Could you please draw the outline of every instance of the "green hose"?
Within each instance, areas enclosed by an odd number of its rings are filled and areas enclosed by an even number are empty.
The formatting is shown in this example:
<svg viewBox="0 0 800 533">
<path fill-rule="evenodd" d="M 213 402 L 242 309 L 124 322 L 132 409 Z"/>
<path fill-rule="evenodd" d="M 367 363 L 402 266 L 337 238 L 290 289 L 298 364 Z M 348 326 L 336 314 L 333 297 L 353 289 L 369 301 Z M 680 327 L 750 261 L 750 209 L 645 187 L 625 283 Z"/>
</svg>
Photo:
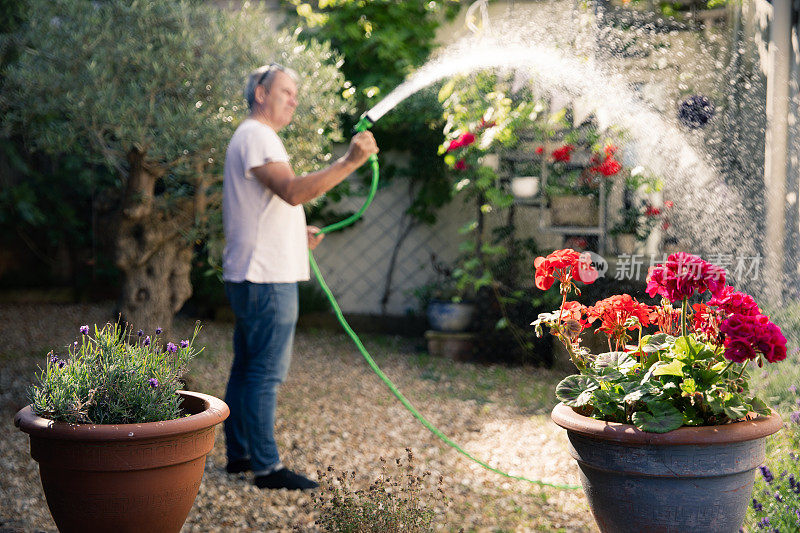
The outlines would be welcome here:
<svg viewBox="0 0 800 533">
<path fill-rule="evenodd" d="M 314 258 L 313 253 L 309 252 L 310 264 L 317 279 L 331 304 L 339 321 L 371 368 L 412 415 L 430 431 L 445 443 L 472 461 L 493 472 L 508 478 L 529 482 L 533 484 L 561 489 L 580 489 L 580 486 L 545 482 L 540 480 L 533 480 L 520 476 L 512 475 L 493 467 L 474 457 L 445 435 L 421 414 L 416 409 L 397 388 L 394 384 L 382 371 L 370 355 L 359 338 L 347 322 L 331 291 L 325 281 Z M 343 220 L 325 227 L 319 231 L 322 235 L 350 225 L 360 218 L 371 203 L 376 193 L 379 179 L 379 167 L 377 157 L 373 154 L 369 159 L 372 170 L 372 181 L 369 194 L 364 204 L 358 212 Z M 362 118 L 357 127 L 366 129 L 372 125 Z"/>
</svg>

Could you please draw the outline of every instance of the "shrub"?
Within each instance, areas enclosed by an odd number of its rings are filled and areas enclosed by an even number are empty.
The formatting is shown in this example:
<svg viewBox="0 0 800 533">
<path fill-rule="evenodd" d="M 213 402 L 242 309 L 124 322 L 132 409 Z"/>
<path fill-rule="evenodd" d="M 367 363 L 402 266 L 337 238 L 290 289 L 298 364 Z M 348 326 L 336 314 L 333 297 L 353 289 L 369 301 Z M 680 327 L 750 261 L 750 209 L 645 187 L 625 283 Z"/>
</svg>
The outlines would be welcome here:
<svg viewBox="0 0 800 533">
<path fill-rule="evenodd" d="M 399 458 L 394 461 L 395 473 L 390 473 L 387 461 L 381 456 L 381 475 L 366 489 L 354 489 L 356 472 L 337 472 L 330 466 L 326 472 L 318 471 L 320 490 L 313 501 L 320 514 L 317 524 L 327 531 L 346 532 L 376 532 L 385 533 L 403 531 L 407 532 L 432 531 L 435 512 L 426 502 L 445 502 L 441 475 L 435 490 L 425 486 L 425 479 L 431 475 L 427 470 L 420 475 L 415 472 L 412 451 L 407 448 L 406 462 Z"/>
</svg>

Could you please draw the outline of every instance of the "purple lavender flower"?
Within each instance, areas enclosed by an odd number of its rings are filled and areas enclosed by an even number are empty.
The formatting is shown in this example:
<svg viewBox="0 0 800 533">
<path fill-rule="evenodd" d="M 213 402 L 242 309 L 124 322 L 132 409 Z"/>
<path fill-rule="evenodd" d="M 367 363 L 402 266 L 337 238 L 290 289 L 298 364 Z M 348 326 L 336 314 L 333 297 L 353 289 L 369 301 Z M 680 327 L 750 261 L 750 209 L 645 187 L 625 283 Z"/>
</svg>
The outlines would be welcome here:
<svg viewBox="0 0 800 533">
<path fill-rule="evenodd" d="M 150 336 L 146 336 L 143 342 L 144 347 L 145 346 L 149 346 L 151 341 L 150 340 Z"/>
<path fill-rule="evenodd" d="M 156 336 L 157 335 L 160 335 L 162 332 L 163 331 L 161 327 L 157 327 L 155 331 Z"/>
<path fill-rule="evenodd" d="M 797 392 L 797 387 L 796 385 L 792 385 L 788 387 L 788 391 L 794 394 L 798 393 Z"/>
<path fill-rule="evenodd" d="M 766 465 L 763 465 L 759 467 L 759 468 L 764 479 L 768 484 L 770 483 L 774 480 L 774 476 Z"/>
<path fill-rule="evenodd" d="M 783 502 L 783 500 L 781 495 L 779 492 L 775 492 L 774 497 L 777 502 Z"/>
<path fill-rule="evenodd" d="M 187 348 L 189 345 L 189 341 L 187 340 L 181 340 L 180 343 L 180 347 L 183 348 Z"/>
<path fill-rule="evenodd" d="M 796 411 L 792 413 L 791 412 L 790 418 L 791 422 L 796 424 L 800 424 L 800 411 Z"/>
<path fill-rule="evenodd" d="M 140 337 L 142 337 L 144 334 L 143 330 L 139 329 L 137 332 L 137 336 Z"/>
<path fill-rule="evenodd" d="M 170 341 L 167 345 L 167 352 L 172 353 L 178 352 L 177 351 L 177 346 L 171 342 Z"/>
<path fill-rule="evenodd" d="M 148 382 L 150 387 L 154 389 L 158 387 L 159 383 L 157 379 L 155 378 L 150 378 Z"/>
<path fill-rule="evenodd" d="M 760 528 L 765 528 L 769 526 L 770 524 L 769 518 L 768 517 L 764 517 L 759 521 L 758 526 Z"/>
<path fill-rule="evenodd" d="M 87 325 L 82 325 L 80 328 L 80 333 L 84 335 L 88 335 L 89 331 L 89 326 Z"/>
<path fill-rule="evenodd" d="M 763 510 L 763 506 L 754 498 L 753 497 L 752 503 L 753 509 L 758 512 L 762 511 Z"/>
</svg>

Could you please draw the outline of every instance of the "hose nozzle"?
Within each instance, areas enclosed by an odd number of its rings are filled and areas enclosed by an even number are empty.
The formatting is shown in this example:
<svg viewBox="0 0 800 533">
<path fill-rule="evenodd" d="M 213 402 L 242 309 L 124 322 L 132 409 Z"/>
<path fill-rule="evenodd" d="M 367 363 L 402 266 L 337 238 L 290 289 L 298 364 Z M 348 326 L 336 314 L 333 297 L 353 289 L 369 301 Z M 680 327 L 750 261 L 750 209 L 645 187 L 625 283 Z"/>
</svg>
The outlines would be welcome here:
<svg viewBox="0 0 800 533">
<path fill-rule="evenodd" d="M 365 131 L 369 129 L 374 125 L 374 121 L 368 116 L 368 112 L 365 112 L 360 118 L 356 125 L 354 127 L 355 132 L 361 132 Z"/>
<path fill-rule="evenodd" d="M 354 127 L 354 132 L 361 132 L 365 131 L 369 129 L 374 125 L 375 121 L 370 118 L 368 114 L 370 112 L 365 112 L 360 118 Z M 369 161 L 374 165 L 377 165 L 377 156 L 374 154 L 369 157 Z"/>
</svg>

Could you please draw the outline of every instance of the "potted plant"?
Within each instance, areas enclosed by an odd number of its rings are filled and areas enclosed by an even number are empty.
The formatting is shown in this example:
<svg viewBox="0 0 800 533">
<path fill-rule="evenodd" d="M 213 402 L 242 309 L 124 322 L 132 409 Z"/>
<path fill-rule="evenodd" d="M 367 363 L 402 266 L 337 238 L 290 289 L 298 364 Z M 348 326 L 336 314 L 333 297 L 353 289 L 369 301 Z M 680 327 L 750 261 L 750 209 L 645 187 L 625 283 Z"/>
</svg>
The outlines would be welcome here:
<svg viewBox="0 0 800 533">
<path fill-rule="evenodd" d="M 752 492 L 755 470 L 765 459 L 765 437 L 781 429 L 781 418 L 749 391 L 747 363 L 754 359 L 760 366 L 786 358 L 786 341 L 779 327 L 762 314 L 753 298 L 727 285 L 725 270 L 684 252 L 670 255 L 664 265 L 651 267 L 647 279 L 647 294 L 662 297 L 660 304 L 652 306 L 635 300 L 627 294 L 612 296 L 587 307 L 566 298 L 576 288 L 575 280 L 594 281 L 578 252 L 562 250 L 536 260 L 536 286 L 545 290 L 558 280 L 563 302 L 558 310 L 540 315 L 534 323 L 539 335 L 546 326 L 564 345 L 580 373 L 563 379 L 555 391 L 561 403 L 553 410 L 552 419 L 567 430 L 573 457 L 579 461 L 582 483 L 600 530 L 609 532 L 682 531 L 738 532 Z M 608 352 L 594 355 L 580 345 L 581 332 L 594 325 L 608 337 Z M 708 295 L 712 299 L 690 305 L 690 299 Z"/>
<path fill-rule="evenodd" d="M 631 255 L 637 252 L 641 244 L 647 241 L 656 224 L 666 210 L 671 209 L 673 205 L 672 201 L 667 201 L 660 207 L 656 206 L 645 200 L 640 200 L 637 205 L 629 204 L 621 209 L 622 218 L 609 232 L 615 239 L 618 253 Z"/>
<path fill-rule="evenodd" d="M 607 144 L 603 149 L 603 153 L 595 152 L 586 164 L 572 164 L 573 153 L 576 149 L 574 144 L 567 143 L 555 150 L 551 154 L 552 160 L 549 171 L 551 175 L 548 179 L 546 189 L 550 205 L 551 225 L 556 226 L 597 226 L 599 219 L 598 198 L 601 186 L 607 185 L 606 178 L 616 175 L 623 168 L 614 156 L 618 148 L 612 144 Z"/>
<path fill-rule="evenodd" d="M 19 411 L 14 418 L 15 425 L 30 436 L 31 455 L 39 464 L 40 476 L 49 508 L 58 529 L 63 532 L 104 531 L 138 531 L 179 532 L 199 490 L 207 454 L 213 447 L 215 426 L 226 419 L 230 410 L 223 401 L 208 395 L 180 390 L 182 373 L 195 353 L 192 343 L 195 337 L 165 346 L 159 340 L 160 328 L 152 338 L 140 330 L 135 336 L 118 325 L 107 324 L 90 335 L 89 326 L 81 326 L 81 338 L 69 347 L 65 356 L 57 356 L 51 351 L 30 392 L 31 404 Z"/>
</svg>

